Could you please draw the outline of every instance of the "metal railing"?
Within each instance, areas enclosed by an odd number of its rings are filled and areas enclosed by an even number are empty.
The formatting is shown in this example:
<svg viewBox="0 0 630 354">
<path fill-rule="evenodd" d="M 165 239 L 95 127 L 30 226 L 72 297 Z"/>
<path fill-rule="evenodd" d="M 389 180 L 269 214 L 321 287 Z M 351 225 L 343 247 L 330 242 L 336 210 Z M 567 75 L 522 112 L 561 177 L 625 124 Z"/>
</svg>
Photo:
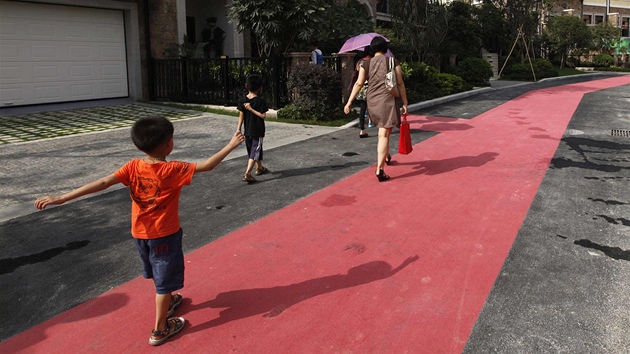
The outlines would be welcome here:
<svg viewBox="0 0 630 354">
<path fill-rule="evenodd" d="M 273 107 L 279 108 L 287 104 L 289 99 L 286 85 L 289 59 L 281 57 L 263 58 L 231 58 L 226 57 L 217 59 L 152 59 L 152 76 L 151 99 L 191 103 L 223 105 L 235 105 L 240 97 L 246 92 L 245 85 L 247 76 L 255 73 L 262 76 L 264 84 L 261 96 Z"/>
<path fill-rule="evenodd" d="M 268 102 L 271 107 L 278 109 L 289 103 L 290 98 L 287 86 L 287 82 L 291 59 L 281 56 L 266 58 L 232 58 L 226 57 L 214 59 L 152 59 L 151 71 L 150 100 L 161 100 L 177 102 L 234 106 L 242 95 L 247 93 L 245 86 L 247 76 L 254 73 L 261 75 L 264 82 L 262 97 Z M 324 57 L 324 65 L 336 71 L 342 72 L 339 57 Z"/>
</svg>

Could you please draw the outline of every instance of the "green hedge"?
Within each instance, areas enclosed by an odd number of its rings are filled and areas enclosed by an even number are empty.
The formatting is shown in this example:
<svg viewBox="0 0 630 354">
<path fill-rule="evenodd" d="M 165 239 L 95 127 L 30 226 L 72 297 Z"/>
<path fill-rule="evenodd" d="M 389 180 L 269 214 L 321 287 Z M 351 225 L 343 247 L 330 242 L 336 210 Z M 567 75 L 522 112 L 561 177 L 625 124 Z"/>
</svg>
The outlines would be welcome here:
<svg viewBox="0 0 630 354">
<path fill-rule="evenodd" d="M 511 80 L 520 80 L 529 81 L 534 80 L 531 65 L 527 62 L 522 64 L 518 63 L 513 64 L 506 67 L 503 72 L 501 78 Z M 536 75 L 536 81 L 545 78 L 554 77 L 558 75 L 557 71 L 553 67 L 552 63 L 548 60 L 540 58 L 536 58 L 533 62 L 534 71 Z"/>
<path fill-rule="evenodd" d="M 292 102 L 278 111 L 278 119 L 301 120 L 329 121 L 341 118 L 344 114 L 342 109 L 340 109 L 342 92 L 341 79 L 339 73 L 327 67 L 318 65 L 298 65 L 292 69 L 288 81 L 288 88 L 292 97 Z"/>
<path fill-rule="evenodd" d="M 464 80 L 460 77 L 453 74 L 441 73 L 435 68 L 422 62 L 401 63 L 408 100 L 410 103 L 414 103 L 445 96 L 456 93 L 466 91 Z"/>
<path fill-rule="evenodd" d="M 489 80 L 493 75 L 492 67 L 489 62 L 481 58 L 470 57 L 464 59 L 457 64 L 455 71 L 455 73 L 459 76 L 470 86 L 478 86 L 476 87 L 490 86 Z"/>
<path fill-rule="evenodd" d="M 608 54 L 603 53 L 596 55 L 593 59 L 593 63 L 595 67 L 602 68 L 602 67 L 606 68 L 611 67 L 615 65 L 615 61 L 613 57 Z"/>
</svg>

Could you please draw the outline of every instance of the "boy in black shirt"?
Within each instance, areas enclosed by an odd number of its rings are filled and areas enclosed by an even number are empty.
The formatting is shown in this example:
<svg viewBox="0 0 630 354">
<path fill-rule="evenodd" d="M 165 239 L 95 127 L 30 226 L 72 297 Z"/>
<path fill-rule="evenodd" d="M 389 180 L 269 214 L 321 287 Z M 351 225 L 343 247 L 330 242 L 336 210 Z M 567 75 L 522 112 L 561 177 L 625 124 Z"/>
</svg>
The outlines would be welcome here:
<svg viewBox="0 0 630 354">
<path fill-rule="evenodd" d="M 262 98 L 258 96 L 263 86 L 263 79 L 258 75 L 250 75 L 247 79 L 246 86 L 248 94 L 240 99 L 237 108 L 240 111 L 237 131 L 241 133 L 244 124 L 244 134 L 249 159 L 246 171 L 242 179 L 244 182 L 251 183 L 257 180 L 251 175 L 254 165 L 256 166 L 255 175 L 261 175 L 268 172 L 268 169 L 262 165 L 263 155 L 263 139 L 265 135 L 265 120 L 268 109 L 266 102 Z"/>
</svg>

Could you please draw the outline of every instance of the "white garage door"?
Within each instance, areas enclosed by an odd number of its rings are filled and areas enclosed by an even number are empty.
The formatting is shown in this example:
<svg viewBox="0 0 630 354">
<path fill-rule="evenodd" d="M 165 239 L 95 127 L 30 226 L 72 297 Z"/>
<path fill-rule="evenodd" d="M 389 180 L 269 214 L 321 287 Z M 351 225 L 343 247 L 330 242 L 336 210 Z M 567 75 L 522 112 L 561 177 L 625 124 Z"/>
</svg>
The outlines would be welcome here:
<svg viewBox="0 0 630 354">
<path fill-rule="evenodd" d="M 127 65 L 126 61 L 124 20 L 123 11 L 66 6 L 5 1 L 0 1 L 0 107 L 123 97 L 128 97 Z"/>
</svg>

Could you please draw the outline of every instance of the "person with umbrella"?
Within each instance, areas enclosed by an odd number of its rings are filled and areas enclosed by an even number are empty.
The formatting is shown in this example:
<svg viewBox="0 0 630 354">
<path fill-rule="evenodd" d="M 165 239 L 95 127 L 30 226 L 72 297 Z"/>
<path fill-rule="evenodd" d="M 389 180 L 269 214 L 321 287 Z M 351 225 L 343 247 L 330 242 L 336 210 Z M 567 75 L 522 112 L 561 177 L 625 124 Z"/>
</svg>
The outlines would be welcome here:
<svg viewBox="0 0 630 354">
<path fill-rule="evenodd" d="M 356 101 L 358 101 L 360 109 L 359 120 L 359 137 L 362 138 L 368 137 L 368 134 L 365 130 L 365 120 L 367 109 L 367 91 L 368 83 L 366 82 L 359 92 L 355 98 Z M 353 75 L 353 78 L 348 88 L 351 91 L 354 85 L 358 78 L 359 71 L 362 66 L 365 62 L 371 58 L 371 50 L 369 46 L 365 48 L 359 54 L 360 59 L 358 61 L 355 67 L 355 71 Z"/>
<path fill-rule="evenodd" d="M 350 113 L 352 103 L 365 82 L 369 81 L 367 96 L 368 112 L 372 120 L 378 128 L 377 166 L 376 175 L 379 181 L 382 182 L 390 178 L 384 171 L 384 165 L 390 163 L 389 147 L 391 128 L 400 126 L 400 109 L 396 98 L 385 85 L 386 74 L 389 70 L 388 65 L 389 60 L 385 55 L 388 51 L 388 45 L 386 39 L 381 36 L 375 36 L 369 44 L 375 56 L 366 61 L 359 70 L 358 78 L 353 87 L 347 103 L 343 109 L 346 114 Z M 402 107 L 402 114 L 408 114 L 408 103 L 400 63 L 394 59 L 394 70 Z"/>
</svg>

